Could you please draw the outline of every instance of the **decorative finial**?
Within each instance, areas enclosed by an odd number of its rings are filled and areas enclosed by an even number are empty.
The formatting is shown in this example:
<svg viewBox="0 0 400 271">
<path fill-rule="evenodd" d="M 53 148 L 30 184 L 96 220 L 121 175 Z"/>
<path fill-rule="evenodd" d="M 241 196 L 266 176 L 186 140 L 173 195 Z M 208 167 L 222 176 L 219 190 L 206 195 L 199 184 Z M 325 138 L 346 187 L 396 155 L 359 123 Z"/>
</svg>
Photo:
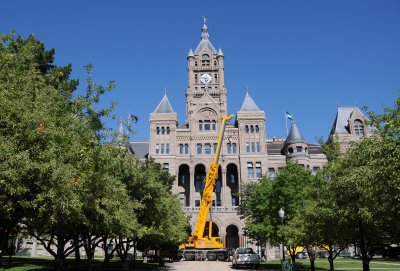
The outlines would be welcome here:
<svg viewBox="0 0 400 271">
<path fill-rule="evenodd" d="M 248 85 L 246 83 L 245 90 L 247 96 L 249 93 Z"/>
<path fill-rule="evenodd" d="M 358 101 L 356 99 L 356 103 L 355 106 L 358 107 Z"/>
<path fill-rule="evenodd" d="M 207 17 L 203 15 L 203 24 L 206 24 L 206 20 L 208 20 L 205 18 Z"/>
<path fill-rule="evenodd" d="M 167 94 L 167 87 L 165 86 L 164 91 L 165 97 Z"/>
<path fill-rule="evenodd" d="M 340 106 L 338 100 L 337 101 L 337 106 L 339 109 Z"/>
</svg>

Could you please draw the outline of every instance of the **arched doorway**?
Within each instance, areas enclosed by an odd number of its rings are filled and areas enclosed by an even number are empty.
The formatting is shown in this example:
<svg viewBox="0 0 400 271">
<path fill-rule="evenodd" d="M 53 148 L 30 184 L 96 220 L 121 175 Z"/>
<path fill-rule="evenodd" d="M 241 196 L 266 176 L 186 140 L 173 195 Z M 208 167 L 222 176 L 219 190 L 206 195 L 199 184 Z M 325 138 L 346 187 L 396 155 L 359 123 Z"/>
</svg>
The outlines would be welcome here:
<svg viewBox="0 0 400 271">
<path fill-rule="evenodd" d="M 238 185 L 239 187 L 238 173 L 238 169 L 236 165 L 234 164 L 230 164 L 227 166 L 226 177 L 226 182 L 231 191 L 231 205 L 230 205 L 228 201 L 228 206 L 235 206 L 239 206 Z"/>
<path fill-rule="evenodd" d="M 204 165 L 203 164 L 199 164 L 195 166 L 194 182 L 195 188 L 194 186 L 195 192 L 200 192 L 200 198 L 201 198 L 204 188 L 204 179 L 206 176 L 206 169 Z M 195 206 L 200 206 L 200 200 L 195 200 Z"/>
<path fill-rule="evenodd" d="M 219 235 L 219 228 L 216 223 L 212 223 L 212 236 L 214 237 L 218 237 Z M 209 232 L 209 221 L 207 221 L 205 226 L 203 236 L 208 236 Z"/>
<path fill-rule="evenodd" d="M 185 164 L 183 164 L 179 167 L 178 182 L 178 186 L 182 187 L 184 189 L 184 193 L 180 193 L 179 197 L 183 206 L 190 206 L 190 175 L 189 166 Z"/>
<path fill-rule="evenodd" d="M 239 230 L 237 226 L 235 225 L 229 225 L 226 229 L 226 247 L 229 248 L 235 248 L 239 247 Z"/>
</svg>

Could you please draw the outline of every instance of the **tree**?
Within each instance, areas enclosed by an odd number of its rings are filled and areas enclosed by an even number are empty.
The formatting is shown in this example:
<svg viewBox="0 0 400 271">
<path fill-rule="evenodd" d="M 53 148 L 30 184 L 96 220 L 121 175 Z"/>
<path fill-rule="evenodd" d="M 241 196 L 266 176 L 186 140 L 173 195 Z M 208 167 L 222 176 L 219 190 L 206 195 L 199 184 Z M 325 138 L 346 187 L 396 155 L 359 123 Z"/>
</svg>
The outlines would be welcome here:
<svg viewBox="0 0 400 271">
<path fill-rule="evenodd" d="M 347 153 L 332 160 L 330 175 L 332 184 L 331 189 L 337 205 L 341 207 L 338 211 L 339 214 L 347 224 L 348 231 L 352 234 L 355 244 L 360 250 L 360 256 L 363 262 L 363 270 L 368 271 L 370 261 L 375 254 L 377 247 L 399 242 L 399 234 L 396 230 L 399 226 L 399 214 L 400 200 L 398 196 L 400 191 L 400 179 L 398 174 L 400 167 L 398 162 L 400 157 L 399 145 L 400 117 L 400 101 L 398 98 L 394 108 L 385 107 L 383 115 L 370 112 L 369 129 L 376 132 L 373 137 L 367 138 L 353 144 Z"/>
<path fill-rule="evenodd" d="M 271 180 L 265 177 L 258 183 L 250 185 L 252 193 L 242 193 L 242 200 L 239 211 L 246 219 L 246 228 L 250 237 L 259 240 L 266 240 L 273 244 L 278 244 L 282 242 L 283 238 L 293 262 L 295 262 L 295 253 L 298 246 L 301 245 L 301 240 L 294 238 L 295 235 L 291 236 L 287 235 L 288 225 L 295 215 L 298 209 L 304 208 L 306 198 L 305 189 L 312 181 L 311 171 L 296 163 L 292 162 L 288 162 L 287 166 L 278 173 L 275 179 Z M 278 216 L 278 212 L 281 207 L 285 212 L 285 216 L 284 220 L 285 226 L 280 226 L 281 222 Z M 249 191 L 246 187 L 244 192 Z"/>
</svg>

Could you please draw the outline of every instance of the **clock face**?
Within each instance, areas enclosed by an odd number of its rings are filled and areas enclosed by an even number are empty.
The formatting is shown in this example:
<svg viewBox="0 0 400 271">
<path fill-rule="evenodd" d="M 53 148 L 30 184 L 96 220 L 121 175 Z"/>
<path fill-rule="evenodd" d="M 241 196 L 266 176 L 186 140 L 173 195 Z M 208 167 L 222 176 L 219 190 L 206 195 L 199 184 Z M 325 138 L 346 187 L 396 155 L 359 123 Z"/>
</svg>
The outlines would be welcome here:
<svg viewBox="0 0 400 271">
<path fill-rule="evenodd" d="M 203 74 L 200 79 L 202 83 L 207 84 L 211 82 L 211 75 L 209 74 Z"/>
</svg>

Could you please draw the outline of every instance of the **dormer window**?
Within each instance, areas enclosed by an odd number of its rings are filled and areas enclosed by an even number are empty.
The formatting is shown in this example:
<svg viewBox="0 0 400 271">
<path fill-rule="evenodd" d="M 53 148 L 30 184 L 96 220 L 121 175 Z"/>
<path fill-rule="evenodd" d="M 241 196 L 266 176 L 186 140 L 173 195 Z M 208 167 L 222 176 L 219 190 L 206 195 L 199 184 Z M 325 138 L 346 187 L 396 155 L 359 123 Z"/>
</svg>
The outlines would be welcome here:
<svg viewBox="0 0 400 271">
<path fill-rule="evenodd" d="M 362 120 L 356 119 L 354 122 L 354 132 L 356 135 L 360 135 L 363 136 L 364 134 L 364 126 L 362 122 L 360 121 Z"/>
<path fill-rule="evenodd" d="M 303 150 L 302 151 L 302 146 L 296 146 L 296 151 L 298 152 L 302 152 Z"/>
</svg>

